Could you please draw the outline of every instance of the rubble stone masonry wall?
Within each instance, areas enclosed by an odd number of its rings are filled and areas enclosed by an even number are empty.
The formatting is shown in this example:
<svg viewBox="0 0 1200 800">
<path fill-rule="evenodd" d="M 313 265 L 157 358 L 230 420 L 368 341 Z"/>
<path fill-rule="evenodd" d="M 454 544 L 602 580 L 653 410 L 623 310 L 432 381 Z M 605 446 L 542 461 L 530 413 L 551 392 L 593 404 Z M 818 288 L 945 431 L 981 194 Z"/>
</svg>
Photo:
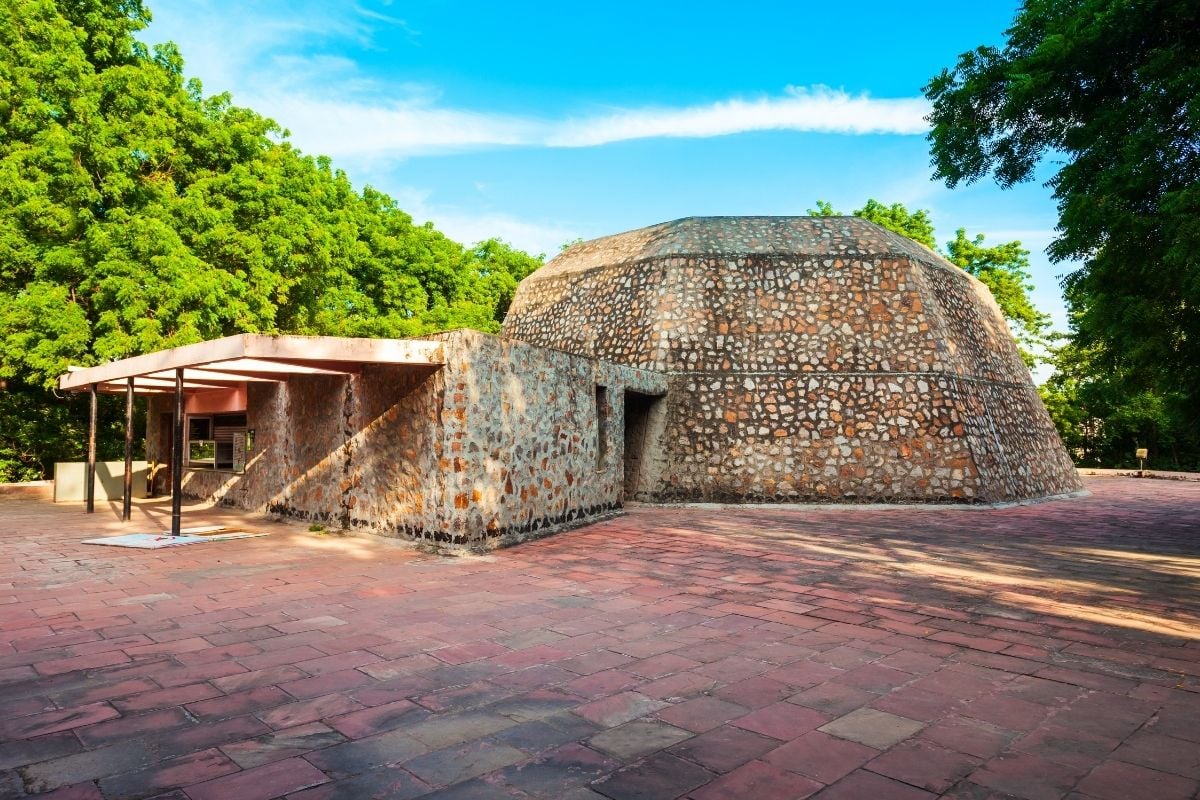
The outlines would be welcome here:
<svg viewBox="0 0 1200 800">
<path fill-rule="evenodd" d="M 428 337 L 447 344 L 442 453 L 438 468 L 444 477 L 446 502 L 455 511 L 446 528 L 457 543 L 481 536 L 515 541 L 541 530 L 615 510 L 623 503 L 623 440 L 626 391 L 658 396 L 666 392 L 666 380 L 660 375 L 467 331 Z M 603 403 L 597 404 L 597 387 L 603 387 Z"/>
<path fill-rule="evenodd" d="M 1068 493 L 1082 488 L 994 301 L 983 284 L 919 245 L 858 218 L 692 218 L 577 245 L 521 283 L 505 324 L 506 337 L 663 373 L 668 379 L 665 467 L 647 496 L 657 500 L 740 501 L 847 501 L 998 502 Z"/>
<path fill-rule="evenodd" d="M 470 331 L 456 331 L 428 338 L 442 342 L 443 366 L 368 366 L 353 376 L 293 376 L 285 383 L 251 383 L 247 401 L 247 425 L 255 431 L 254 448 L 244 473 L 187 469 L 184 480 L 185 494 L 233 506 L 315 521 L 326 525 L 455 546 L 485 547 L 519 540 L 559 525 L 581 521 L 612 510 L 621 505 L 624 392 L 663 395 L 667 384 L 662 376 Z M 604 386 L 605 441 L 601 454 L 597 410 L 597 386 Z M 171 408 L 171 396 L 152 398 L 150 419 Z M 154 435 L 147 443 L 152 459 L 164 451 Z"/>
</svg>

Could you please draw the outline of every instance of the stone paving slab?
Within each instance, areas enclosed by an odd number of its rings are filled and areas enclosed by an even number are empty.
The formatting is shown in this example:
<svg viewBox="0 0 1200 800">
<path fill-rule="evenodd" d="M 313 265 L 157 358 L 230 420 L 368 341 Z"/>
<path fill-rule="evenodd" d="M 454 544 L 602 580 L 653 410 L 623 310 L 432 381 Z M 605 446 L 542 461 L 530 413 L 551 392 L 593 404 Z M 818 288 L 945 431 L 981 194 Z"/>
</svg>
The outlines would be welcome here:
<svg viewBox="0 0 1200 800">
<path fill-rule="evenodd" d="M 328 800 L 336 798 L 521 798 L 537 800 L 712 800 L 716 798 L 993 798 L 1097 800 L 1196 800 L 1200 791 L 1200 483 L 1092 478 L 1090 497 L 980 512 L 941 508 L 636 508 L 623 517 L 481 557 L 442 559 L 377 539 L 332 536 L 217 509 L 189 508 L 189 523 L 235 524 L 270 531 L 269 537 L 153 552 L 87 547 L 82 539 L 162 525 L 163 503 L 138 502 L 134 524 L 122 527 L 109 504 L 89 519 L 79 508 L 25 497 L 0 498 L 6 559 L 0 565 L 0 797 L 105 800 Z"/>
</svg>

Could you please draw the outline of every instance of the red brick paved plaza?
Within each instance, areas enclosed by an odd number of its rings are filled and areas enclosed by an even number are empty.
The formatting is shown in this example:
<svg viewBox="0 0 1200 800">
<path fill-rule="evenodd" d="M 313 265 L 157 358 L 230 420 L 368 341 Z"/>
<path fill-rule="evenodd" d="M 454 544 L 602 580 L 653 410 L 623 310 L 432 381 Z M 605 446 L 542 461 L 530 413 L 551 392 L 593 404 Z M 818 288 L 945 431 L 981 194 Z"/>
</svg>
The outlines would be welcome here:
<svg viewBox="0 0 1200 800">
<path fill-rule="evenodd" d="M 365 798 L 537 798 L 561 800 L 996 798 L 1103 800 L 1196 798 L 1200 772 L 1200 483 L 1093 478 L 1090 497 L 994 511 L 945 509 L 635 509 L 626 516 L 482 557 L 440 558 L 374 539 L 335 537 L 215 511 L 190 512 L 188 521 L 236 520 L 273 534 L 264 538 L 149 551 L 89 546 L 79 540 L 123 529 L 109 508 L 88 519 L 79 508 L 28 500 L 2 500 L 4 560 L 0 567 L 0 798 L 230 800 Z M 154 530 L 165 520 L 163 504 L 138 505 L 132 530 Z"/>
</svg>

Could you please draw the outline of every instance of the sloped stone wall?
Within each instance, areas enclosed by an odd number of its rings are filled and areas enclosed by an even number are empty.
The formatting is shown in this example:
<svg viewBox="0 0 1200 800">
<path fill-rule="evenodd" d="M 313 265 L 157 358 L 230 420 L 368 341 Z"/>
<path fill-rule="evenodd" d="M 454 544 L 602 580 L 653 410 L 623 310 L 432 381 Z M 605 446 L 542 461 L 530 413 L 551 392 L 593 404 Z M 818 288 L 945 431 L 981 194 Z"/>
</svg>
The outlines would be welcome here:
<svg viewBox="0 0 1200 800">
<path fill-rule="evenodd" d="M 505 338 L 539 344 L 572 353 L 638 368 L 666 371 L 664 347 L 668 339 L 661 334 L 662 305 L 672 297 L 673 288 L 665 287 L 663 282 L 672 264 L 640 262 L 635 266 L 602 266 L 584 273 L 538 276 L 531 284 L 528 278 L 518 291 L 519 305 L 511 308 L 505 327 Z"/>
<path fill-rule="evenodd" d="M 956 268 L 937 267 L 915 262 L 913 271 L 924 288 L 922 292 L 929 300 L 929 316 L 945 345 L 944 367 L 964 377 L 1016 386 L 1031 386 L 1031 377 L 999 309 L 986 286 Z"/>
</svg>

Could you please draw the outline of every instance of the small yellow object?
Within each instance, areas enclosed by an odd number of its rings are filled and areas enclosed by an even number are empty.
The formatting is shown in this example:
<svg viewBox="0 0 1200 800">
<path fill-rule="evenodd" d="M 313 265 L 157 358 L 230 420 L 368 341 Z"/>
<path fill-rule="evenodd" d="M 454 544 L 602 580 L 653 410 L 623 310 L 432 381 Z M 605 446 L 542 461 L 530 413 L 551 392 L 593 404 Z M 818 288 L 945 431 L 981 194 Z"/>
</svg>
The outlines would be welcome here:
<svg viewBox="0 0 1200 800">
<path fill-rule="evenodd" d="M 1135 452 L 1135 457 L 1140 459 L 1144 459 L 1148 457 L 1148 448 L 1138 448 Z"/>
</svg>

